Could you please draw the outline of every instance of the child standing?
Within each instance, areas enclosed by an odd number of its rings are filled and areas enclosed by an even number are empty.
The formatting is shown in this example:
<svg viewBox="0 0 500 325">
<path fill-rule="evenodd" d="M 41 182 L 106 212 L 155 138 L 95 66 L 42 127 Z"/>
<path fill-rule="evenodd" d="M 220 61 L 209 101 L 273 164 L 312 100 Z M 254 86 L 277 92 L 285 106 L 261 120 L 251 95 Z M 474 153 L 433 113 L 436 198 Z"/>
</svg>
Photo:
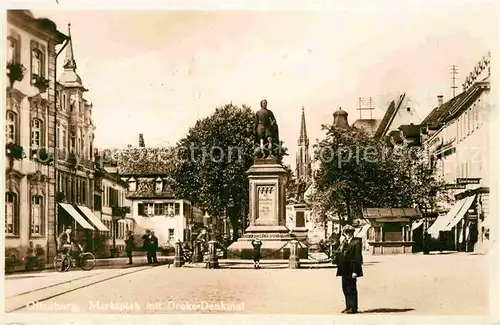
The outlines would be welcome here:
<svg viewBox="0 0 500 325">
<path fill-rule="evenodd" d="M 257 238 L 252 241 L 253 251 L 254 268 L 256 269 L 260 269 L 261 250 L 262 242 L 261 243 L 260 239 Z"/>
</svg>

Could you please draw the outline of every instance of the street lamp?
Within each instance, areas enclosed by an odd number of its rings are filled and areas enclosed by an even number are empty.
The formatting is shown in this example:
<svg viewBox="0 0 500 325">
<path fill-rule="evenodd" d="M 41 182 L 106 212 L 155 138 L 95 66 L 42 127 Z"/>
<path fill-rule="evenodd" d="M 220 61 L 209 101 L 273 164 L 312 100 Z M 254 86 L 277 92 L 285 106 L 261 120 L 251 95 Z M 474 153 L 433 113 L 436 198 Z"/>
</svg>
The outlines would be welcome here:
<svg viewBox="0 0 500 325">
<path fill-rule="evenodd" d="M 232 197 L 231 195 L 228 203 L 229 213 L 224 220 L 224 235 L 227 235 L 228 231 L 227 226 L 227 221 L 228 217 L 231 221 L 231 219 L 230 217 L 233 212 L 234 214 L 234 201 Z"/>
</svg>

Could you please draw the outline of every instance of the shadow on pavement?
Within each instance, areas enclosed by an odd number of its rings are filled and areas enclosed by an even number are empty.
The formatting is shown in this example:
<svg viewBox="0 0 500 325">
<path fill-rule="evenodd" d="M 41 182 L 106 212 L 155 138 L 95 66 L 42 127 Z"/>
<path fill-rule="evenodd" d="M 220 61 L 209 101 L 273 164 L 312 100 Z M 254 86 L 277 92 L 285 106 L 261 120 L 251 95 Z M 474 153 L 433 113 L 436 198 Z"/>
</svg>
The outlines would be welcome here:
<svg viewBox="0 0 500 325">
<path fill-rule="evenodd" d="M 413 308 L 405 308 L 401 309 L 391 308 L 375 308 L 377 309 L 372 309 L 358 312 L 361 313 L 396 313 L 413 311 L 415 309 Z"/>
</svg>

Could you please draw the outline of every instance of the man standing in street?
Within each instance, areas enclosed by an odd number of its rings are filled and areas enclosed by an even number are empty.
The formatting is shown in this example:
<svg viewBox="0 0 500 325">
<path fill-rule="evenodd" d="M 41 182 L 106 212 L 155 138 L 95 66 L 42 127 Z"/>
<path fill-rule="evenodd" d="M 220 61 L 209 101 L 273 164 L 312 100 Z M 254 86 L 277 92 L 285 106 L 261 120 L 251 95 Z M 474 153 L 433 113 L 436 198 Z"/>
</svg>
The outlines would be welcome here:
<svg viewBox="0 0 500 325">
<path fill-rule="evenodd" d="M 125 241 L 126 245 L 126 252 L 129 259 L 129 260 L 128 264 L 131 265 L 132 263 L 132 254 L 135 247 L 135 243 L 134 238 L 132 231 L 128 231 L 127 238 Z"/>
<path fill-rule="evenodd" d="M 153 258 L 151 254 L 151 248 L 152 244 L 151 239 L 151 232 L 148 228 L 148 230 L 146 230 L 146 234 L 142 236 L 143 242 L 143 249 L 146 250 L 147 254 L 147 260 L 148 264 L 152 264 L 153 262 Z"/>
<path fill-rule="evenodd" d="M 345 298 L 346 307 L 341 313 L 354 314 L 358 312 L 358 303 L 357 278 L 363 276 L 362 265 L 363 261 L 362 254 L 362 243 L 360 238 L 354 238 L 354 233 L 355 229 L 351 225 L 347 225 L 342 229 L 345 239 L 341 246 L 338 259 L 337 270 L 337 276 L 342 277 L 342 287 Z"/>
<path fill-rule="evenodd" d="M 159 246 L 158 239 L 155 235 L 154 231 L 151 231 L 151 254 L 153 262 L 153 263 L 157 264 L 158 263 L 157 256 L 157 250 Z"/>
</svg>

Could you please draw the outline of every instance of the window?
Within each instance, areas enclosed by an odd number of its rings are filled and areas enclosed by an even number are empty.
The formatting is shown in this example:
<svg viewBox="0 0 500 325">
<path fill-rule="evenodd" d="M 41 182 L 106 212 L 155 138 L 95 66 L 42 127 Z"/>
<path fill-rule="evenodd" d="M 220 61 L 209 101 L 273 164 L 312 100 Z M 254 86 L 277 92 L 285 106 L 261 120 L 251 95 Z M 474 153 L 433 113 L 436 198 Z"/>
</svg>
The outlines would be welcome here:
<svg viewBox="0 0 500 325">
<path fill-rule="evenodd" d="M 162 215 L 163 213 L 163 205 L 160 203 L 154 203 L 154 214 L 157 215 Z"/>
<path fill-rule="evenodd" d="M 31 209 L 31 235 L 43 235 L 42 229 L 43 211 L 43 197 L 39 196 L 32 196 Z"/>
<path fill-rule="evenodd" d="M 63 129 L 62 134 L 62 147 L 65 151 L 66 150 L 67 144 L 67 133 L 65 129 Z"/>
<path fill-rule="evenodd" d="M 67 101 L 66 94 L 63 94 L 62 100 L 62 104 L 61 106 L 63 111 L 66 111 Z"/>
<path fill-rule="evenodd" d="M 147 215 L 154 215 L 154 203 L 144 203 L 144 213 Z"/>
<path fill-rule="evenodd" d="M 479 106 L 475 106 L 475 121 L 474 128 L 478 128 L 480 124 L 480 108 Z"/>
<path fill-rule="evenodd" d="M 71 138 L 70 143 L 71 141 L 70 146 L 70 151 L 75 151 L 76 144 L 75 143 L 76 139 L 76 135 L 74 131 L 71 131 L 70 134 L 70 140 Z"/>
<path fill-rule="evenodd" d="M 42 77 L 43 75 L 43 69 L 42 64 L 43 60 L 43 56 L 40 50 L 38 49 L 33 49 L 31 55 L 32 55 L 31 68 L 32 80 L 37 77 Z"/>
<path fill-rule="evenodd" d="M 169 216 L 173 214 L 174 212 L 174 204 L 172 203 L 164 203 L 163 206 L 163 215 Z"/>
<path fill-rule="evenodd" d="M 470 120 L 469 121 L 469 128 L 470 132 L 473 132 L 475 127 L 475 117 L 476 107 L 473 107 L 470 111 L 469 116 Z"/>
<path fill-rule="evenodd" d="M 17 114 L 11 111 L 7 111 L 6 122 L 6 142 L 9 143 L 16 143 L 17 137 Z"/>
<path fill-rule="evenodd" d="M 175 213 L 176 217 L 178 215 L 180 215 L 180 203 L 175 203 Z"/>
<path fill-rule="evenodd" d="M 38 119 L 34 118 L 36 119 L 32 119 L 31 124 L 31 148 L 34 149 L 40 148 L 43 144 L 42 143 L 42 121 Z"/>
<path fill-rule="evenodd" d="M 9 46 L 8 53 L 8 62 L 20 63 L 20 41 L 19 39 L 14 37 L 15 36 L 9 36 L 8 39 Z"/>
<path fill-rule="evenodd" d="M 17 194 L 13 192 L 6 192 L 5 211 L 5 233 L 11 235 L 18 235 L 18 203 Z"/>
<path fill-rule="evenodd" d="M 168 232 L 169 237 L 169 241 L 174 241 L 175 239 L 175 230 L 173 229 L 169 229 Z"/>
</svg>

